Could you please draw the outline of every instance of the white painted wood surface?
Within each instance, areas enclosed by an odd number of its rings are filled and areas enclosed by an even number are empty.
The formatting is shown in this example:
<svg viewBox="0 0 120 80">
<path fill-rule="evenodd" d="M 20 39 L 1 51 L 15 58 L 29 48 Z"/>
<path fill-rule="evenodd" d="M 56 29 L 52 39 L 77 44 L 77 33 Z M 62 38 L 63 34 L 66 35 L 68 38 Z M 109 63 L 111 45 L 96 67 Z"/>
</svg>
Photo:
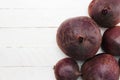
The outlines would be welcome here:
<svg viewBox="0 0 120 80">
<path fill-rule="evenodd" d="M 83 1 L 79 0 L 1 0 L 0 3 L 0 26 L 3 27 L 58 27 L 59 24 L 66 19 L 72 17 L 80 16 L 84 16 L 88 15 L 87 9 L 89 4 L 91 0 L 87 0 Z"/>
<path fill-rule="evenodd" d="M 0 80 L 55 80 L 54 74 L 53 71 L 53 67 L 56 63 L 59 60 L 67 56 L 63 54 L 63 53 L 58 47 L 56 41 L 56 35 L 57 29 L 61 23 L 62 22 L 66 19 L 73 17 L 80 16 L 88 16 L 87 9 L 89 4 L 91 0 L 1 0 L 0 3 Z M 101 52 L 101 50 L 98 51 Z M 103 33 L 104 29 L 102 32 Z"/>
</svg>

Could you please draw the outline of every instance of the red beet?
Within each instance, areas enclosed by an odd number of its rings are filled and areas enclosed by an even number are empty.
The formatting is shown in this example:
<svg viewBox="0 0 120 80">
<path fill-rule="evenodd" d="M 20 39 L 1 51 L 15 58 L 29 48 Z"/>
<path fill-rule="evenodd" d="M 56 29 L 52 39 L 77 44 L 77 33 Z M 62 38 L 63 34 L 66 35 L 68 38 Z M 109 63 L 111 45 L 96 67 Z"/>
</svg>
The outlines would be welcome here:
<svg viewBox="0 0 120 80">
<path fill-rule="evenodd" d="M 120 0 L 92 0 L 92 1 L 89 6 L 89 14 L 100 26 L 108 28 L 113 27 L 120 22 Z"/>
<path fill-rule="evenodd" d="M 102 49 L 106 52 L 111 54 L 115 56 L 120 56 L 120 27 L 119 26 L 115 26 L 117 27 L 111 28 L 106 30 L 103 36 L 102 47 Z"/>
<path fill-rule="evenodd" d="M 71 58 L 65 58 L 61 60 L 55 65 L 54 70 L 55 76 L 57 80 L 77 80 L 77 79 L 80 75 L 78 64 L 75 62 L 77 61 L 75 61 Z"/>
<path fill-rule="evenodd" d="M 77 18 L 72 18 L 65 21 L 61 24 L 57 32 L 57 41 L 58 45 L 63 52 L 67 55 L 75 59 L 80 60 L 84 60 L 91 57 L 95 55 L 99 48 L 101 44 L 101 34 L 97 24 L 90 18 L 88 17 L 75 17 Z"/>
<path fill-rule="evenodd" d="M 97 55 L 90 59 L 85 62 L 82 66 L 81 71 L 83 80 L 119 80 L 119 76 L 120 72 L 119 71 L 119 67 L 118 63 L 115 58 L 111 55 L 107 54 L 101 54 Z"/>
<path fill-rule="evenodd" d="M 120 57 L 118 61 L 119 66 L 120 68 Z"/>
</svg>

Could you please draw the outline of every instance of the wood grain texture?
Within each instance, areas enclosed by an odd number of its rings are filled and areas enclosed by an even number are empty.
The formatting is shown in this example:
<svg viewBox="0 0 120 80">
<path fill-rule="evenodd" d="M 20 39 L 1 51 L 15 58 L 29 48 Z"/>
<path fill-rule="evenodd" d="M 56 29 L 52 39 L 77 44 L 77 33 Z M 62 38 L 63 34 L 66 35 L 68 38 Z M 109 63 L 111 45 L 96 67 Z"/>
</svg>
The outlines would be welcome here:
<svg viewBox="0 0 120 80">
<path fill-rule="evenodd" d="M 79 8 L 80 7 L 85 8 L 85 5 L 89 4 L 91 0 L 1 0 L 0 3 L 0 8 Z"/>
<path fill-rule="evenodd" d="M 7 9 L 0 9 L 0 26 L 3 27 L 58 27 L 61 23 L 62 22 L 67 19 L 69 18 L 78 16 L 83 15 L 83 16 L 88 15 L 87 12 L 88 11 L 83 9 L 85 8 L 82 9 L 78 8 L 37 8 L 39 9 L 33 8 L 34 9 L 29 8 L 25 9 L 27 8 L 24 9 L 24 8 L 13 9 L 9 8 Z"/>
<path fill-rule="evenodd" d="M 54 74 L 53 68 L 51 67 L 33 67 L 35 68 L 31 67 L 16 67 L 14 68 L 10 67 L 8 68 L 0 68 L 0 80 L 42 80 L 40 79 L 47 80 L 57 80 L 53 77 L 55 77 Z M 80 80 L 81 80 L 81 78 L 77 79 Z"/>
<path fill-rule="evenodd" d="M 10 47 L 15 48 L 19 48 L 19 47 L 21 48 L 28 47 L 32 48 L 30 47 L 45 47 L 47 49 L 49 47 L 57 46 L 56 45 L 56 36 L 57 28 L 0 28 L 0 38 L 1 36 L 0 41 L 0 47 L 6 47 L 10 48 L 8 47 L 12 48 Z"/>
<path fill-rule="evenodd" d="M 31 67 L 18 67 L 14 68 L 11 67 L 7 68 L 0 68 L 0 80 L 39 80 L 43 79 L 44 80 L 55 80 L 53 70 L 51 67 L 33 67 L 35 68 Z"/>
<path fill-rule="evenodd" d="M 88 15 L 88 10 L 87 10 L 89 3 L 92 0 L 85 0 L 83 1 L 79 0 L 73 1 L 75 0 L 28 0 L 1 0 L 0 3 L 0 27 L 31 27 L 58 27 L 61 23 L 62 22 L 67 19 L 73 17 L 80 16 L 84 16 Z M 84 5 L 84 9 L 83 7 Z"/>
</svg>

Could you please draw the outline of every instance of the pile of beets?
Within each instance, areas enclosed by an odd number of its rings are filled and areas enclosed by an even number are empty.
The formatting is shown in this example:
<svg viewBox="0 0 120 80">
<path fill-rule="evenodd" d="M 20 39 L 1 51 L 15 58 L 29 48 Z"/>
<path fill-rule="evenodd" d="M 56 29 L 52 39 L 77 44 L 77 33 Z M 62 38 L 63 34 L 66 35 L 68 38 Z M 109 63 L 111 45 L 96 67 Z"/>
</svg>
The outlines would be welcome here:
<svg viewBox="0 0 120 80">
<path fill-rule="evenodd" d="M 120 72 L 119 67 L 120 62 L 116 60 L 114 56 L 120 56 L 120 26 L 116 26 L 120 21 L 120 0 L 93 0 L 90 4 L 88 10 L 90 17 L 82 16 L 69 19 L 63 22 L 58 29 L 56 39 L 57 39 L 57 43 L 59 47 L 69 58 L 65 58 L 59 61 L 54 67 L 54 71 L 56 79 L 57 80 L 77 80 L 80 75 L 82 79 L 85 80 L 119 80 L 119 76 Z M 100 27 L 108 28 L 104 33 L 102 37 L 100 30 Z M 105 53 L 102 53 L 96 54 L 101 46 L 104 52 Z M 78 65 L 76 61 L 83 61 L 83 63 L 81 67 L 79 66 Z"/>
</svg>

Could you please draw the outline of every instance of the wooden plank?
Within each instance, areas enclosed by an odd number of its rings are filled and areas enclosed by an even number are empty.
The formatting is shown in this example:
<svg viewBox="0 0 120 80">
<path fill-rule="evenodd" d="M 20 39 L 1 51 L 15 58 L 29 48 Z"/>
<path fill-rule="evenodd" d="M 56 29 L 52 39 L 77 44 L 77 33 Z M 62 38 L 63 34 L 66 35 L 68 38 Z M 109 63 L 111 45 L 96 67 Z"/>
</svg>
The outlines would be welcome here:
<svg viewBox="0 0 120 80">
<path fill-rule="evenodd" d="M 86 10 L 88 10 L 86 6 L 83 9 L 82 5 L 79 9 L 79 7 L 77 8 L 43 8 L 33 9 L 35 8 L 31 9 L 21 9 L 23 8 L 19 9 L 0 9 L 0 27 L 5 27 L 10 28 L 8 27 L 17 28 L 28 28 L 35 27 L 33 28 L 47 27 L 51 28 L 52 27 L 59 27 L 59 26 L 64 20 L 75 17 L 82 16 L 89 16 L 88 13 L 88 11 Z"/>
<path fill-rule="evenodd" d="M 0 3 L 0 27 L 40 27 L 44 26 L 45 27 L 49 27 L 53 26 L 57 27 L 65 20 L 72 17 L 81 16 L 87 16 L 88 14 L 88 6 L 91 0 L 83 0 L 85 1 L 77 0 L 58 0 L 28 0 L 30 1 L 24 0 L 1 0 Z"/>
<path fill-rule="evenodd" d="M 88 16 L 88 7 L 89 3 L 93 0 L 83 0 L 85 1 L 77 0 L 28 0 L 30 1 L 24 0 L 1 0 L 0 3 L 0 27 L 31 27 L 57 27 L 65 20 L 72 17 L 81 16 Z"/>
<path fill-rule="evenodd" d="M 0 48 L 0 67 L 53 67 L 57 62 L 58 61 L 63 58 L 66 57 L 61 50 L 60 51 L 58 47 L 51 47 L 47 46 L 49 47 L 34 48 Z"/>
<path fill-rule="evenodd" d="M 33 67 L 35 68 L 31 67 L 8 67 L 6 68 L 0 68 L 0 80 L 42 80 L 40 79 L 47 80 L 57 80 L 55 78 L 54 71 L 52 67 Z M 78 80 L 82 80 L 80 77 Z"/>
<path fill-rule="evenodd" d="M 0 9 L 0 27 L 16 27 L 14 28 L 19 27 L 50 27 L 54 26 L 52 27 L 57 27 L 65 20 L 72 17 L 80 16 L 84 16 L 88 15 L 87 8 L 88 7 L 84 8 L 80 7 L 81 8 L 77 7 L 79 8 L 48 8 L 32 9 Z"/>
<path fill-rule="evenodd" d="M 56 36 L 57 28 L 0 28 L 0 47 L 5 48 L 5 47 L 12 48 L 10 47 L 14 48 L 15 46 L 15 48 L 30 47 L 43 47 L 50 46 L 48 47 L 56 46 Z"/>
<path fill-rule="evenodd" d="M 74 8 L 72 7 L 77 8 L 78 6 L 78 9 L 81 5 L 83 9 L 83 5 L 84 7 L 85 5 L 90 3 L 92 1 L 90 0 L 83 0 L 85 1 L 77 0 L 1 0 L 0 3 L 0 8 L 67 8 L 65 7 L 70 8 Z"/>
<path fill-rule="evenodd" d="M 22 68 L 24 67 L 19 67 L 15 68 L 0 68 L 0 80 L 42 80 L 40 79 L 47 80 L 56 80 L 54 74 L 53 69 L 50 67 L 39 67 L 41 68 L 37 67 L 39 68 L 33 68 L 29 67 L 25 68 L 27 67 Z"/>
</svg>

